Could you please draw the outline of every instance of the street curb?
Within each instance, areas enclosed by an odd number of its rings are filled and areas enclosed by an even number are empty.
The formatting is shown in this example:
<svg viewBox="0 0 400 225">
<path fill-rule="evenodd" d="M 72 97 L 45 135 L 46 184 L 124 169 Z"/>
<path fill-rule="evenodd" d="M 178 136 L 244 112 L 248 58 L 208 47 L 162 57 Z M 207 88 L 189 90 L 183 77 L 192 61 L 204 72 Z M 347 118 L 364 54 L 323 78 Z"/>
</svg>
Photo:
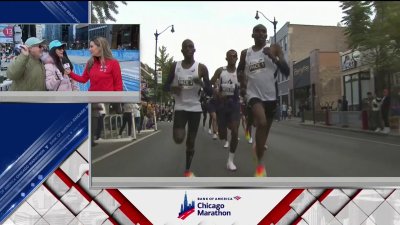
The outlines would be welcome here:
<svg viewBox="0 0 400 225">
<path fill-rule="evenodd" d="M 312 124 L 298 123 L 303 126 L 316 127 L 330 129 L 343 130 L 353 132 L 362 133 L 378 135 L 383 136 L 388 136 L 399 137 L 400 135 L 400 134 L 396 134 L 388 133 L 388 134 L 373 132 L 375 131 L 368 131 L 351 128 L 344 128 L 340 127 L 330 126 L 316 124 Z"/>
</svg>

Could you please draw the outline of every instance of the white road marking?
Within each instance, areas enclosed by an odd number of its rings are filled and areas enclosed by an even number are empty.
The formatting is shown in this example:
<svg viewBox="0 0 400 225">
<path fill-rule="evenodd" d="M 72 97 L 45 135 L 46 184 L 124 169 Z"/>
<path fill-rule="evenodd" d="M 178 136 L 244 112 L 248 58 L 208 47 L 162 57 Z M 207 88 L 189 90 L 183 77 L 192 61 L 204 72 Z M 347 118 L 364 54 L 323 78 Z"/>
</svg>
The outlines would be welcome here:
<svg viewBox="0 0 400 225">
<path fill-rule="evenodd" d="M 107 154 L 93 160 L 92 161 L 92 165 L 111 156 L 123 150 L 148 138 L 162 131 L 160 130 L 157 131 L 149 135 L 134 142 L 127 145 L 121 147 Z"/>
</svg>

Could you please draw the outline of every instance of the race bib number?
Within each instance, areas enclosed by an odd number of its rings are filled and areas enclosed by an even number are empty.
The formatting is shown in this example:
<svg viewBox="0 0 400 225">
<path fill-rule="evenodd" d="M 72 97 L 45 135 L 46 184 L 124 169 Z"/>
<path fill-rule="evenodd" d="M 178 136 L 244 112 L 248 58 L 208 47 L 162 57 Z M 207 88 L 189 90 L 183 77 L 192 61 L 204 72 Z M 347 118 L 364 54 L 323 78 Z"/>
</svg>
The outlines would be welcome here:
<svg viewBox="0 0 400 225">
<path fill-rule="evenodd" d="M 236 86 L 235 84 L 221 84 L 222 91 L 223 95 L 227 95 L 228 96 L 234 95 L 235 90 Z"/>
<path fill-rule="evenodd" d="M 250 62 L 249 66 L 249 70 L 250 72 L 254 72 L 261 69 L 264 69 L 266 65 L 265 66 L 265 61 L 263 59 L 259 59 L 261 60 L 254 62 Z"/>
<path fill-rule="evenodd" d="M 192 89 L 194 85 L 193 78 L 194 77 L 189 76 L 188 77 L 182 78 L 178 78 L 178 85 L 182 87 L 184 89 Z"/>
</svg>

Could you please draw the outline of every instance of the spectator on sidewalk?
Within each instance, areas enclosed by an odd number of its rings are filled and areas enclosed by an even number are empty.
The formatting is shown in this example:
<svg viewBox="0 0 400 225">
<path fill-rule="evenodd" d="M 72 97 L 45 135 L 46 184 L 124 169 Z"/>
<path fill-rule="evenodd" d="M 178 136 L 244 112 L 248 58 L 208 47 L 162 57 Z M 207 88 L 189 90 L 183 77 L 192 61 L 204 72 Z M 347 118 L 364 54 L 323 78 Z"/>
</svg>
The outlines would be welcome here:
<svg viewBox="0 0 400 225">
<path fill-rule="evenodd" d="M 288 119 L 290 120 L 292 116 L 292 107 L 290 106 L 288 106 L 287 115 L 288 115 Z"/>
<path fill-rule="evenodd" d="M 372 104 L 372 119 L 373 123 L 372 127 L 375 128 L 375 132 L 379 132 L 383 130 L 382 117 L 381 112 L 382 98 L 381 98 L 378 96 L 377 96 L 373 99 Z"/>
<path fill-rule="evenodd" d="M 95 103 L 91 104 L 91 129 L 92 131 L 96 131 L 97 130 L 99 125 L 98 123 L 98 119 L 100 116 L 100 112 L 103 108 L 102 107 L 99 103 Z M 97 145 L 94 141 L 95 141 L 95 136 L 94 138 L 95 132 L 91 132 L 91 145 L 93 148 L 96 144 Z"/>
<path fill-rule="evenodd" d="M 366 97 L 363 101 L 363 111 L 365 111 L 367 113 L 368 127 L 369 130 L 373 130 L 377 129 L 373 127 L 372 107 L 372 103 L 374 99 L 374 98 L 371 92 L 368 92 L 367 95 L 367 99 Z"/>
<path fill-rule="evenodd" d="M 344 95 L 342 98 L 343 99 L 338 99 L 337 106 L 337 111 L 339 111 L 339 125 L 342 127 L 348 127 L 347 120 L 347 116 L 345 112 L 348 108 L 347 105 L 347 101 Z"/>
<path fill-rule="evenodd" d="M 342 106 L 341 111 L 348 111 L 348 102 L 345 96 L 342 96 L 342 103 L 341 108 Z"/>
<path fill-rule="evenodd" d="M 138 134 L 139 130 L 140 122 L 141 115 L 140 111 L 140 107 L 139 105 L 135 103 L 133 106 L 133 112 L 135 120 L 135 125 L 136 131 Z"/>
<path fill-rule="evenodd" d="M 286 102 L 283 102 L 281 109 L 282 109 L 282 120 L 286 120 L 288 115 L 288 108 Z"/>
<path fill-rule="evenodd" d="M 132 133 L 132 124 L 133 126 L 132 116 L 133 108 L 134 108 L 132 103 L 124 103 L 123 106 L 123 123 L 121 128 L 120 129 L 118 138 L 121 138 L 123 130 L 124 130 L 127 123 L 128 123 L 128 137 L 131 137 Z"/>
<path fill-rule="evenodd" d="M 147 103 L 145 102 L 143 102 L 141 108 L 141 118 L 140 125 L 139 134 L 141 130 L 145 130 L 146 128 L 145 126 L 147 122 Z"/>
<path fill-rule="evenodd" d="M 391 99 L 389 95 L 389 91 L 388 89 L 384 89 L 383 92 L 384 98 L 383 96 L 381 108 L 382 115 L 382 119 L 384 124 L 384 128 L 382 131 L 382 133 L 386 133 L 386 134 L 390 132 L 389 115 L 390 107 L 391 103 Z"/>
<path fill-rule="evenodd" d="M 100 115 L 98 119 L 98 126 L 96 132 L 96 140 L 101 140 L 101 132 L 104 126 L 104 118 L 106 114 L 106 110 L 105 105 L 104 103 L 99 103 L 99 105 L 100 105 L 102 109 L 99 111 Z"/>
<path fill-rule="evenodd" d="M 275 116 L 276 122 L 279 122 L 281 119 L 281 114 L 282 108 L 281 108 L 279 103 L 277 100 L 276 107 Z"/>
</svg>

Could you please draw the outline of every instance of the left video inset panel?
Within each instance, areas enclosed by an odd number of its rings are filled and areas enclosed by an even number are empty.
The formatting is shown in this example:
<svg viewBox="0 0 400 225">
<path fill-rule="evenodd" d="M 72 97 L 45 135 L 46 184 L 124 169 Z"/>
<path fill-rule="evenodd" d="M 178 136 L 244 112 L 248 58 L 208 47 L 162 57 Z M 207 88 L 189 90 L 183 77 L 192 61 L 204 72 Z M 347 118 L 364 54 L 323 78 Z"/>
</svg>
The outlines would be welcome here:
<svg viewBox="0 0 400 225">
<path fill-rule="evenodd" d="M 139 48 L 140 28 L 139 24 L 80 24 L 0 24 L 0 48 L 1 60 L 0 83 L 0 102 L 41 102 L 64 103 L 111 102 L 123 102 L 140 101 L 140 52 Z"/>
</svg>

